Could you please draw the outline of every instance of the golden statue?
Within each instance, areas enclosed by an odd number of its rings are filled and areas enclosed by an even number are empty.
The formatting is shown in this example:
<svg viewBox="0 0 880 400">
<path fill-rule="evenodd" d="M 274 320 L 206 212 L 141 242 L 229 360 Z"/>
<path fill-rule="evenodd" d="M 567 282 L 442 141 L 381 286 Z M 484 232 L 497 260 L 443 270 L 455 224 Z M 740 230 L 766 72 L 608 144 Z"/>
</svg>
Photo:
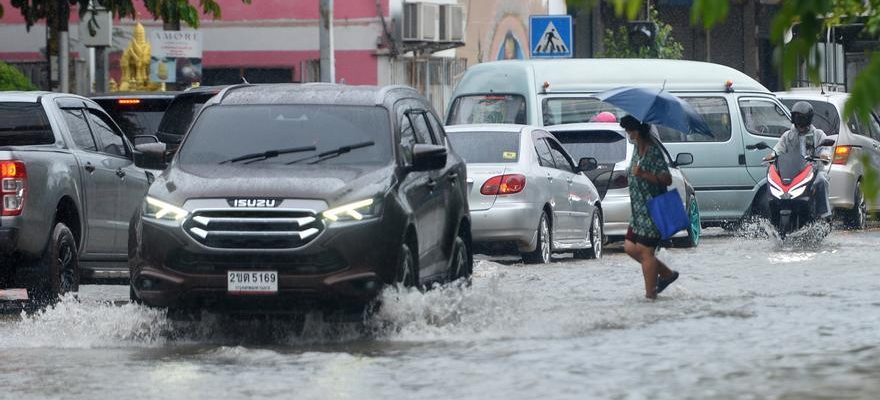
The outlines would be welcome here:
<svg viewBox="0 0 880 400">
<path fill-rule="evenodd" d="M 139 21 L 134 28 L 134 34 L 132 39 L 128 46 L 124 51 L 120 60 L 120 65 L 122 72 L 122 76 L 118 86 L 118 91 L 164 91 L 165 86 L 164 82 L 160 83 L 153 83 L 149 81 L 150 66 L 151 58 L 151 44 L 147 39 L 145 29 Z M 167 76 L 167 67 L 165 67 L 165 76 Z M 161 66 L 165 66 L 162 62 Z"/>
</svg>

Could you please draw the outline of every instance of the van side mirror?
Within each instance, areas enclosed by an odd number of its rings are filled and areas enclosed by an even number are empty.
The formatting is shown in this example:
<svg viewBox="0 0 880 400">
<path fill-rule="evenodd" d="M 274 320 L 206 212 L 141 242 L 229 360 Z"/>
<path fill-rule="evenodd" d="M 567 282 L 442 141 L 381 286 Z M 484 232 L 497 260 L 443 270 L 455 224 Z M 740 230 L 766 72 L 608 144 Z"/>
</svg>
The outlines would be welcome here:
<svg viewBox="0 0 880 400">
<path fill-rule="evenodd" d="M 598 168 L 598 162 L 595 158 L 589 157 L 584 157 L 579 160 L 576 172 L 585 172 L 594 170 Z"/>
<path fill-rule="evenodd" d="M 412 162 L 411 171 L 428 171 L 441 169 L 446 165 L 447 159 L 447 150 L 445 146 L 429 144 L 414 144 L 412 147 Z"/>
<path fill-rule="evenodd" d="M 694 161 L 693 155 L 690 153 L 679 153 L 676 157 L 674 164 L 675 167 L 691 165 Z"/>
<path fill-rule="evenodd" d="M 159 143 L 159 139 L 155 136 L 151 135 L 138 135 L 133 138 L 133 144 L 136 148 L 136 146 L 144 144 Z"/>
<path fill-rule="evenodd" d="M 161 143 L 143 143 L 145 144 L 136 145 L 133 153 L 135 165 L 139 168 L 157 170 L 164 170 L 167 166 L 167 162 L 165 156 L 166 146 Z"/>
</svg>

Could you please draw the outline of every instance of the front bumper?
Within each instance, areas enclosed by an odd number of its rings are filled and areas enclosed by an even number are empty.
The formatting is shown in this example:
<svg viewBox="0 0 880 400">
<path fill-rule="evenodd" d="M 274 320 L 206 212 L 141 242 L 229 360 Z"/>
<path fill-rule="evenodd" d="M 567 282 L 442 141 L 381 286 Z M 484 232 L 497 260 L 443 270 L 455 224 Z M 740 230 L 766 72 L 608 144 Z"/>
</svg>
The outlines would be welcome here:
<svg viewBox="0 0 880 400">
<path fill-rule="evenodd" d="M 476 243 L 514 242 L 520 251 L 533 251 L 536 245 L 536 235 L 542 209 L 541 205 L 533 203 L 500 203 L 496 201 L 490 209 L 471 211 L 472 240 Z"/>
<path fill-rule="evenodd" d="M 214 309 L 227 311 L 294 312 L 326 306 L 338 309 L 342 306 L 361 306 L 370 302 L 378 295 L 384 284 L 392 280 L 402 233 L 401 224 L 388 224 L 378 219 L 330 224 L 305 246 L 291 250 L 233 250 L 208 248 L 195 241 L 178 226 L 143 220 L 140 251 L 132 265 L 131 285 L 139 299 L 148 305 L 160 307 Z M 229 270 L 244 271 L 278 271 L 278 293 L 269 295 L 234 295 L 227 293 L 227 274 Z"/>
</svg>

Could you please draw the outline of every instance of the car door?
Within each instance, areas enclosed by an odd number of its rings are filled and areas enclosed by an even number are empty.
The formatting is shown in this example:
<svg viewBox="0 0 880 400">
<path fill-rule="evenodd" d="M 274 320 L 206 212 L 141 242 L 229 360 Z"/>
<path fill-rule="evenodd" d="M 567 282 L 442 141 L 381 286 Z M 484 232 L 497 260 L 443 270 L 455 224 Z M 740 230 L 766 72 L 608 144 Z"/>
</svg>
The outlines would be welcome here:
<svg viewBox="0 0 880 400">
<path fill-rule="evenodd" d="M 868 142 L 863 146 L 863 150 L 868 154 L 873 167 L 876 171 L 880 171 L 880 115 L 872 114 L 868 121 L 862 123 L 861 125 L 866 137 L 864 141 Z M 872 207 L 869 201 L 869 209 L 874 210 L 880 209 L 880 204 L 876 204 Z"/>
<path fill-rule="evenodd" d="M 127 255 L 128 239 L 128 225 L 137 207 L 141 206 L 147 186 L 147 178 L 145 173 L 140 169 L 134 166 L 130 149 L 127 144 L 122 133 L 109 117 L 98 109 L 89 108 L 85 110 L 98 147 L 98 151 L 103 157 L 102 163 L 107 169 L 112 171 L 115 178 L 113 185 L 116 208 L 112 222 L 112 227 L 114 234 L 114 245 L 112 253 L 118 255 Z"/>
<path fill-rule="evenodd" d="M 115 223 L 117 206 L 116 189 L 118 179 L 113 169 L 108 167 L 103 161 L 106 157 L 98 152 L 98 146 L 90 128 L 82 102 L 77 100 L 76 104 L 64 104 L 61 111 L 70 135 L 74 142 L 75 148 L 71 150 L 79 161 L 84 203 L 85 230 L 83 252 L 83 259 L 91 256 L 112 254 L 115 250 Z"/>
<path fill-rule="evenodd" d="M 547 137 L 546 139 L 558 170 L 566 184 L 567 199 L 569 204 L 568 216 L 566 224 L 567 238 L 580 241 L 587 237 L 587 233 L 591 221 L 592 205 L 590 201 L 595 199 L 597 195 L 585 176 L 579 173 L 575 173 L 575 164 L 564 148 L 555 138 Z"/>
<path fill-rule="evenodd" d="M 427 120 L 431 133 L 431 138 L 433 143 L 447 148 L 447 159 L 446 164 L 442 170 L 438 171 L 439 179 L 437 188 L 442 191 L 442 202 L 444 206 L 441 210 L 442 235 L 439 239 L 443 255 L 443 266 L 449 266 L 452 261 L 453 244 L 457 234 L 458 224 L 467 205 L 466 193 L 466 185 L 462 184 L 466 179 L 466 169 L 463 162 L 455 153 L 446 139 L 446 134 L 436 115 L 431 110 L 423 114 Z M 449 268 L 445 267 L 441 272 L 445 273 Z"/>
<path fill-rule="evenodd" d="M 566 177 L 561 170 L 557 168 L 556 161 L 552 151 L 544 136 L 538 135 L 535 141 L 535 146 L 538 156 L 540 165 L 539 169 L 546 179 L 546 191 L 552 211 L 553 211 L 551 229 L 554 242 L 561 240 L 567 240 L 571 238 L 570 230 L 572 225 L 570 214 L 571 210 L 569 198 L 569 184 Z"/>
<path fill-rule="evenodd" d="M 430 276 L 437 270 L 442 258 L 437 239 L 441 234 L 437 228 L 439 210 L 442 206 L 442 192 L 437 189 L 438 171 L 411 171 L 402 179 L 401 190 L 411 210 L 417 234 L 418 262 L 421 279 Z M 407 99 L 399 101 L 395 108 L 395 112 L 398 122 L 400 141 L 400 150 L 403 156 L 404 165 L 411 165 L 412 159 L 412 146 L 416 144 L 431 144 L 430 133 L 421 104 L 414 100 Z"/>
</svg>

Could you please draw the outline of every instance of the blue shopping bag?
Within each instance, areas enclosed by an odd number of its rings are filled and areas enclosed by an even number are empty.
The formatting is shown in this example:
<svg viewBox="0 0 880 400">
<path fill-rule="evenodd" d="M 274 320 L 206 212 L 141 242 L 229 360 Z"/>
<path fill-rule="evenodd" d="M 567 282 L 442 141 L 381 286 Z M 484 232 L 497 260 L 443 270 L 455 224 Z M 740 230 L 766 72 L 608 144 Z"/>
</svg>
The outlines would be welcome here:
<svg viewBox="0 0 880 400">
<path fill-rule="evenodd" d="M 680 231 L 687 229 L 690 223 L 677 189 L 674 188 L 649 200 L 647 204 L 648 211 L 658 230 L 662 240 L 667 240 Z"/>
</svg>

